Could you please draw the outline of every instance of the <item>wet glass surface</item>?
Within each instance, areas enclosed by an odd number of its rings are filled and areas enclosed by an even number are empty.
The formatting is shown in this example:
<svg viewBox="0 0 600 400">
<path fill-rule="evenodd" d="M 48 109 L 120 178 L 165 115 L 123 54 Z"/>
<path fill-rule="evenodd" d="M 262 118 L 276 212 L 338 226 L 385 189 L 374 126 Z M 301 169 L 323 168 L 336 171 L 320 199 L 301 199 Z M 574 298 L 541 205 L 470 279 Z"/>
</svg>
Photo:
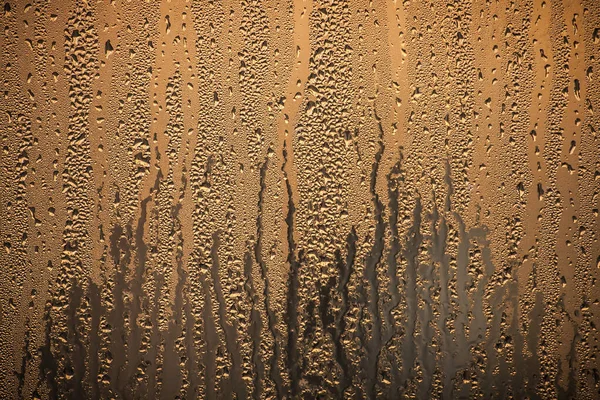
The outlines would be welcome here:
<svg viewBox="0 0 600 400">
<path fill-rule="evenodd" d="M 600 247 L 598 243 L 600 175 L 599 112 L 600 3 L 596 1 L 496 1 L 182 0 L 144 1 L 4 0 L 0 9 L 0 165 L 0 399 L 267 398 L 438 398 L 599 399 Z"/>
</svg>

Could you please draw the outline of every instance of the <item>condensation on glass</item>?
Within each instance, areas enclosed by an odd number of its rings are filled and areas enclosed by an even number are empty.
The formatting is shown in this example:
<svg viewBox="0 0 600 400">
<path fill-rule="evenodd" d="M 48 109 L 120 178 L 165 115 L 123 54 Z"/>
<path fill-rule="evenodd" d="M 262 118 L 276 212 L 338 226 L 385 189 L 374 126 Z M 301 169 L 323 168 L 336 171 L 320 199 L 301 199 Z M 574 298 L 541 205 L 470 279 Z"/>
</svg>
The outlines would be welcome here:
<svg viewBox="0 0 600 400">
<path fill-rule="evenodd" d="M 437 1 L 433 0 L 344 1 L 338 0 L 179 0 L 147 1 L 3 0 L 0 10 L 0 398 L 184 399 L 251 398 L 486 398 L 599 399 L 600 249 L 599 243 L 600 131 L 600 3 L 596 0 Z"/>
</svg>

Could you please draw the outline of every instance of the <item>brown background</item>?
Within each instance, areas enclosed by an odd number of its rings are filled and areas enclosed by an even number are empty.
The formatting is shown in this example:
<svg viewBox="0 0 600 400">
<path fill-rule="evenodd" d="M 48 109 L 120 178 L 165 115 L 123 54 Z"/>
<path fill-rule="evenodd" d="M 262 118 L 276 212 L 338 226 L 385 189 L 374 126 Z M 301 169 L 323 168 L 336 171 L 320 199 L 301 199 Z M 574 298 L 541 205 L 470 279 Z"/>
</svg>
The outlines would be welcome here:
<svg viewBox="0 0 600 400">
<path fill-rule="evenodd" d="M 140 1 L 8 0 L 0 11 L 0 132 L 2 145 L 0 179 L 0 398 L 502 398 L 599 398 L 600 253 L 598 208 L 600 187 L 599 112 L 600 3 L 596 1 L 430 1 L 204 0 Z"/>
</svg>

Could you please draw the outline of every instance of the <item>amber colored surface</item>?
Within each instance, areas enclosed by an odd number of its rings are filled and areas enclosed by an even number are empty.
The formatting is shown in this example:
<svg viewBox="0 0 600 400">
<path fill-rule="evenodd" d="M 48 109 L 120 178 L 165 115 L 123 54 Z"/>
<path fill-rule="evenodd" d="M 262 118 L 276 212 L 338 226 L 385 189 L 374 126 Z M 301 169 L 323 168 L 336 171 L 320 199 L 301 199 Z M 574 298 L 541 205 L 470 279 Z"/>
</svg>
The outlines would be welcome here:
<svg viewBox="0 0 600 400">
<path fill-rule="evenodd" d="M 287 398 L 600 399 L 600 253 L 599 236 L 600 148 L 600 2 L 596 0 L 364 0 L 3 0 L 0 11 L 0 398 L 147 399 Z"/>
</svg>

